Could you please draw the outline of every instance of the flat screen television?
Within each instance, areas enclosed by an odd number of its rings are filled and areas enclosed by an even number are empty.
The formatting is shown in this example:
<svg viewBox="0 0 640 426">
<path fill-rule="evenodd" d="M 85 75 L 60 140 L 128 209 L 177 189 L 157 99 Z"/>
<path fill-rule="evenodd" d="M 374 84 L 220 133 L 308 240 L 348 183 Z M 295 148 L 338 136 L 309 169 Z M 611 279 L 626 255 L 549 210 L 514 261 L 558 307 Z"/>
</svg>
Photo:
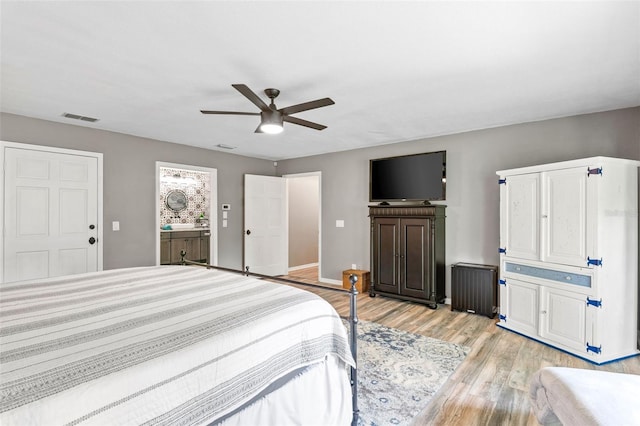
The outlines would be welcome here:
<svg viewBox="0 0 640 426">
<path fill-rule="evenodd" d="M 370 189 L 369 198 L 371 202 L 397 201 L 440 201 L 446 199 L 446 151 L 434 152 L 370 160 Z"/>
</svg>

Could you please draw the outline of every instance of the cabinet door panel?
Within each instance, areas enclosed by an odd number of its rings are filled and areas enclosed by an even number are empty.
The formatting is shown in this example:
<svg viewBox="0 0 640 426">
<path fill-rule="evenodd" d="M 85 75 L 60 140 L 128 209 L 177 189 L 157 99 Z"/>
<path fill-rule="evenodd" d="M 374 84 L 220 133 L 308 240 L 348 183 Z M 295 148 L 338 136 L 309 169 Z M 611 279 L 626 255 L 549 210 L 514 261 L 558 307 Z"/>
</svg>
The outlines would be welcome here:
<svg viewBox="0 0 640 426">
<path fill-rule="evenodd" d="M 377 290 L 395 293 L 399 293 L 398 276 L 398 272 L 397 268 L 399 256 L 399 220 L 392 218 L 380 218 L 375 220 L 374 225 L 376 229 L 375 235 L 377 239 L 373 242 L 374 246 L 375 266 L 375 286 Z"/>
<path fill-rule="evenodd" d="M 587 190 L 588 178 L 585 168 L 573 168 L 543 173 L 543 186 L 544 196 L 542 209 L 545 220 L 543 227 L 544 254 L 542 260 L 555 263 L 579 266 L 586 266 L 587 252 Z"/>
<path fill-rule="evenodd" d="M 540 258 L 539 239 L 539 191 L 540 182 L 539 173 L 518 175 L 508 177 L 505 185 L 501 185 L 501 247 L 506 248 L 508 256 L 536 260 Z"/>
<path fill-rule="evenodd" d="M 181 255 L 180 254 L 183 249 L 187 253 L 186 239 L 176 238 L 172 238 L 171 243 L 171 263 L 176 264 L 180 263 L 181 259 Z M 186 259 L 189 259 L 188 254 L 187 255 Z"/>
<path fill-rule="evenodd" d="M 404 295 L 423 298 L 431 298 L 427 286 L 429 279 L 428 256 L 430 252 L 429 247 L 429 221 L 426 219 L 402 219 L 400 223 L 401 235 L 400 266 L 400 282 L 401 284 L 400 293 Z"/>
<path fill-rule="evenodd" d="M 186 239 L 187 255 L 187 259 L 197 261 L 203 260 L 201 258 L 201 240 L 198 236 L 198 238 L 190 238 Z"/>
<path fill-rule="evenodd" d="M 506 290 L 507 326 L 517 331 L 534 336 L 538 335 L 539 299 L 539 286 L 534 284 L 529 283 L 513 279 L 508 279 Z"/>
<path fill-rule="evenodd" d="M 186 253 L 185 259 L 193 261 L 197 261 L 201 260 L 200 239 L 199 237 L 191 238 L 193 237 L 186 238 L 182 237 L 176 233 L 172 236 L 170 249 L 171 255 L 171 263 L 176 264 L 180 263 L 182 259 L 180 254 L 183 249 Z"/>
<path fill-rule="evenodd" d="M 171 244 L 170 239 L 161 239 L 161 248 L 160 263 L 164 265 L 165 264 L 170 264 L 171 262 Z"/>
<path fill-rule="evenodd" d="M 205 234 L 206 235 L 201 238 L 200 247 L 200 254 L 201 260 L 205 263 L 210 263 L 209 260 L 210 244 L 209 246 L 210 237 Z"/>
<path fill-rule="evenodd" d="M 550 288 L 541 287 L 541 314 L 540 335 L 545 338 L 572 348 L 583 351 L 586 347 L 586 297 L 582 295 Z"/>
</svg>

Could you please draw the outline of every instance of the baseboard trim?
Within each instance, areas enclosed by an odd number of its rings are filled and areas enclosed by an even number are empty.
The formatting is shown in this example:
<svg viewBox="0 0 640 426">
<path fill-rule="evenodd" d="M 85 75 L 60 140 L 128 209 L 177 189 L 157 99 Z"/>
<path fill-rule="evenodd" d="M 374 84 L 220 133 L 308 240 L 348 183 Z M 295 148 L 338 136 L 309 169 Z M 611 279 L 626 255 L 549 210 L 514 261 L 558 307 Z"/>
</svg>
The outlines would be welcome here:
<svg viewBox="0 0 640 426">
<path fill-rule="evenodd" d="M 312 267 L 316 267 L 320 265 L 317 263 L 309 263 L 311 264 L 300 265 L 292 267 L 289 267 L 288 270 L 289 272 L 298 270 L 305 269 Z"/>
<path fill-rule="evenodd" d="M 322 277 L 318 279 L 321 283 L 330 284 L 342 287 L 342 281 L 333 279 L 323 278 Z"/>
</svg>

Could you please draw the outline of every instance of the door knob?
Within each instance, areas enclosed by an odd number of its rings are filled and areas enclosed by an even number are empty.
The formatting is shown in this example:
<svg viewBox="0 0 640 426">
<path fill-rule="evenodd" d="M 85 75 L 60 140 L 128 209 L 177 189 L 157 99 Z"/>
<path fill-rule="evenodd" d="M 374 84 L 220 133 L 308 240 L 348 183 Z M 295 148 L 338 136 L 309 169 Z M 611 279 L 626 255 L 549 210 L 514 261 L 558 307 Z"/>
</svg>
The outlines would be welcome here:
<svg viewBox="0 0 640 426">
<path fill-rule="evenodd" d="M 251 233 L 250 229 L 249 231 L 248 229 L 246 232 L 247 235 L 250 235 Z"/>
<path fill-rule="evenodd" d="M 94 237 L 90 237 L 89 240 L 89 242 L 92 246 L 96 241 L 96 239 Z"/>
</svg>

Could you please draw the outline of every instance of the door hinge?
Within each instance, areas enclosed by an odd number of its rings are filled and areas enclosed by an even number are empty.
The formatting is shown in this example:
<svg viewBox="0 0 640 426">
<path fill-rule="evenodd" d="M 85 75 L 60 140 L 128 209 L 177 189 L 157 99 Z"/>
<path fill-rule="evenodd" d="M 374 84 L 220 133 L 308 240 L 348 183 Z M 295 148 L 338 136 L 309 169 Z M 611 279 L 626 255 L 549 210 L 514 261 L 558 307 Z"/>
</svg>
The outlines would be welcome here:
<svg viewBox="0 0 640 426">
<path fill-rule="evenodd" d="M 599 300 L 591 299 L 588 297 L 587 296 L 586 302 L 587 306 L 602 307 L 602 299 Z"/>
<path fill-rule="evenodd" d="M 500 246 L 498 250 L 499 254 L 505 254 L 507 253 L 507 249 L 506 248 L 502 248 Z"/>
<path fill-rule="evenodd" d="M 601 352 L 601 345 L 598 347 L 590 345 L 589 344 L 587 341 L 586 347 L 586 351 L 589 352 L 593 352 L 597 354 L 600 354 Z"/>
<path fill-rule="evenodd" d="M 506 285 L 506 279 L 501 279 L 498 281 L 499 285 L 507 286 Z"/>
<path fill-rule="evenodd" d="M 499 185 L 504 184 L 506 184 L 507 180 L 506 178 L 502 179 L 499 179 L 498 182 Z"/>
<path fill-rule="evenodd" d="M 588 171 L 587 176 L 589 177 L 592 175 L 598 175 L 602 176 L 602 167 L 598 168 L 593 168 L 595 169 L 588 168 Z"/>
<path fill-rule="evenodd" d="M 602 258 L 598 259 L 593 259 L 589 257 L 587 259 L 587 266 L 593 265 L 596 266 L 602 266 L 602 262 L 603 264 Z"/>
<path fill-rule="evenodd" d="M 499 320 L 501 321 L 505 321 L 506 323 L 507 319 L 506 315 L 500 314 L 499 315 Z"/>
</svg>

